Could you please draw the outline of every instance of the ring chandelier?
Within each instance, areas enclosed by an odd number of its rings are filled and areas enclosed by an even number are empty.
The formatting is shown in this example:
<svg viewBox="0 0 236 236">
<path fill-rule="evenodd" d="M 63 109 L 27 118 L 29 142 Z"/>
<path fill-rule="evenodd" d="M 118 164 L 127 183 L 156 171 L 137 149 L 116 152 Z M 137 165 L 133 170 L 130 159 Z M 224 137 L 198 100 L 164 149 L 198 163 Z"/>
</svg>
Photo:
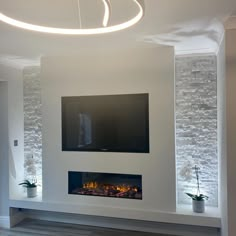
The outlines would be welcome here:
<svg viewBox="0 0 236 236">
<path fill-rule="evenodd" d="M 100 34 L 109 33 L 122 30 L 130 27 L 134 25 L 139 22 L 142 18 L 144 14 L 144 7 L 143 0 L 129 0 L 132 1 L 137 6 L 138 10 L 138 12 L 134 17 L 127 21 L 116 25 L 107 26 L 110 18 L 111 9 L 111 5 L 110 0 L 102 0 L 102 1 L 104 5 L 104 15 L 102 23 L 103 27 L 95 28 L 82 28 L 81 26 L 81 22 L 80 9 L 79 0 L 78 1 L 78 9 L 80 21 L 80 28 L 59 28 L 37 25 L 21 21 L 12 18 L 0 12 L 0 21 L 1 21 L 7 24 L 27 30 L 39 32 L 44 33 L 56 34 L 69 35 L 85 35 Z"/>
</svg>

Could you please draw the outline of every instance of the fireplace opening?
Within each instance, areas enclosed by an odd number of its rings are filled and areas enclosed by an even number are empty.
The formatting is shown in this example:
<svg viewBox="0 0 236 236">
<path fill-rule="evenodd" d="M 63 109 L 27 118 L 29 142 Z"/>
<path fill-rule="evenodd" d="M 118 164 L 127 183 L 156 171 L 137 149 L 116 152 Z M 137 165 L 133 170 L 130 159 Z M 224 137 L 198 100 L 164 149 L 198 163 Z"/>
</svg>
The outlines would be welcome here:
<svg viewBox="0 0 236 236">
<path fill-rule="evenodd" d="M 79 195 L 100 196 L 105 197 L 124 198 L 142 200 L 142 175 L 122 174 L 107 173 L 87 172 L 82 172 L 68 171 L 68 193 L 71 194 Z"/>
</svg>

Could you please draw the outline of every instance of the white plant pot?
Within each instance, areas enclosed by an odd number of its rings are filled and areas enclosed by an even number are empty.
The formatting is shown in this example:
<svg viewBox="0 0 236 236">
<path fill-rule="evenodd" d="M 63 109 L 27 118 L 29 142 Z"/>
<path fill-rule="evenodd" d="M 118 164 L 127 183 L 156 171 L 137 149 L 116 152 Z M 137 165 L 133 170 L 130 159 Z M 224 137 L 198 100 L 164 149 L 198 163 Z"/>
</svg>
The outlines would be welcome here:
<svg viewBox="0 0 236 236">
<path fill-rule="evenodd" d="M 32 198 L 37 196 L 37 187 L 30 187 L 32 188 L 27 188 L 27 196 L 28 198 Z"/>
<path fill-rule="evenodd" d="M 192 204 L 193 212 L 200 213 L 204 213 L 205 211 L 205 201 L 203 200 L 200 201 L 196 200 L 192 200 Z"/>
</svg>

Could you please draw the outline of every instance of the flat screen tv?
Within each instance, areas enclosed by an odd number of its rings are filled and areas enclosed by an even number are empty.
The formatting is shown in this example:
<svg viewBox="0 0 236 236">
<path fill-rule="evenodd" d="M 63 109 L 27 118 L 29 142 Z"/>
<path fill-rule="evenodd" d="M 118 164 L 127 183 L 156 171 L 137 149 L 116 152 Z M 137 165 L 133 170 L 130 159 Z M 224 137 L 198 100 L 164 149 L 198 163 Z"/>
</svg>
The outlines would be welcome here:
<svg viewBox="0 0 236 236">
<path fill-rule="evenodd" d="M 62 151 L 85 151 L 108 152 L 118 152 L 141 153 L 149 153 L 149 103 L 148 94 L 123 94 L 119 95 L 106 95 L 84 96 L 62 97 Z"/>
</svg>

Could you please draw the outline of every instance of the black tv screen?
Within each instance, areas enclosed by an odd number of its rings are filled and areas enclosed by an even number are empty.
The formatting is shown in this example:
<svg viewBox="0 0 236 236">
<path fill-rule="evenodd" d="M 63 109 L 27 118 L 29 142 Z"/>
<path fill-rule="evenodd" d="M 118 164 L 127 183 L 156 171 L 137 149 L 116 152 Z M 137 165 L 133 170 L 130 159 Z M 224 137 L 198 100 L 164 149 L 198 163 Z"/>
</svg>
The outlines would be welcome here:
<svg viewBox="0 0 236 236">
<path fill-rule="evenodd" d="M 62 97 L 62 151 L 80 151 L 113 152 L 149 153 L 149 111 L 148 94 L 124 94 L 120 95 L 106 95 L 84 96 Z"/>
</svg>

